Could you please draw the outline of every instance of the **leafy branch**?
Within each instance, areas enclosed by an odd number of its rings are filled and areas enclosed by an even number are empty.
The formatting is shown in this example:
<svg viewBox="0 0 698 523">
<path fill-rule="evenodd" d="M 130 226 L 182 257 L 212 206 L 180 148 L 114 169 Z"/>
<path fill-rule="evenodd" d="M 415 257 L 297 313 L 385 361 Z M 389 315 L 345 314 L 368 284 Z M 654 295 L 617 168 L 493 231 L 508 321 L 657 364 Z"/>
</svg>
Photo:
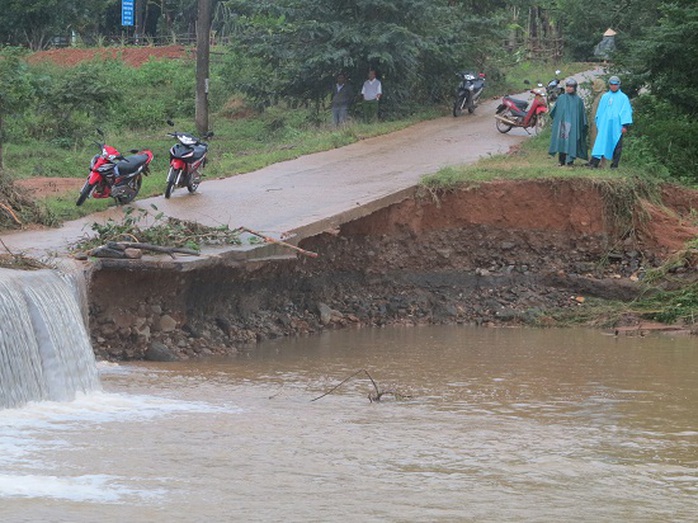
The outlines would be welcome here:
<svg viewBox="0 0 698 523">
<path fill-rule="evenodd" d="M 192 222 L 165 216 L 162 212 L 152 215 L 148 210 L 127 207 L 123 220 L 117 221 L 110 219 L 103 223 L 93 223 L 91 229 L 96 232 L 96 236 L 81 240 L 73 247 L 73 251 L 85 251 L 113 242 L 129 242 L 147 244 L 158 246 L 188 249 L 199 252 L 202 245 L 237 245 L 241 243 L 239 230 L 232 230 L 226 225 L 211 227 Z M 151 205 L 152 209 L 157 211 L 157 206 Z"/>
</svg>

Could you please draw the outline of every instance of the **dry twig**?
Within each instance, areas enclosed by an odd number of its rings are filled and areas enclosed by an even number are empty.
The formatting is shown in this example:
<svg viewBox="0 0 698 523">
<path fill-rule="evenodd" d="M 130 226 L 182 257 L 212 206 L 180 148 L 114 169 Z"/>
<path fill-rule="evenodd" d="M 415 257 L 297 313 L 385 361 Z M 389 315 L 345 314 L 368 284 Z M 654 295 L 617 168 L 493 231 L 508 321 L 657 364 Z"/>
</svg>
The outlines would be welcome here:
<svg viewBox="0 0 698 523">
<path fill-rule="evenodd" d="M 408 399 L 410 396 L 400 394 L 395 391 L 389 390 L 381 391 L 375 381 L 366 369 L 360 369 L 323 394 L 311 400 L 312 403 L 334 392 L 351 379 L 364 372 L 371 382 L 375 391 L 375 395 L 370 393 L 368 394 L 368 398 L 371 403 L 376 402 L 380 402 L 382 397 L 386 395 L 392 395 L 396 400 Z"/>
<path fill-rule="evenodd" d="M 243 231 L 258 237 L 264 240 L 265 242 L 279 245 L 296 251 L 306 256 L 314 258 L 319 256 L 316 252 L 309 251 L 296 246 L 287 242 L 269 237 L 246 227 L 239 227 L 238 230 Z"/>
</svg>

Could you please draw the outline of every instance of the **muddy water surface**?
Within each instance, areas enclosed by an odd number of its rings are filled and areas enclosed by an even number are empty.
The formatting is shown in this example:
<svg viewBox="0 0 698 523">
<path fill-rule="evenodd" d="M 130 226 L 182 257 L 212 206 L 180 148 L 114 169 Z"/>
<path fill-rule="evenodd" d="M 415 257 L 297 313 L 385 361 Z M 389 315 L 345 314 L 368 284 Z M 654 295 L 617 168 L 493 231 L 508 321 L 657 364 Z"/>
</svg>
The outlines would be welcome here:
<svg viewBox="0 0 698 523">
<path fill-rule="evenodd" d="M 433 327 L 337 332 L 314 338 L 267 343 L 254 351 L 230 360 L 165 364 L 101 365 L 103 391 L 66 404 L 45 403 L 0 412 L 0 518 L 3 522 L 242 521 L 393 521 L 397 522 L 474 521 L 695 521 L 698 504 L 698 342 L 695 338 L 611 337 L 596 331 L 482 329 Z M 358 375 L 326 397 L 310 402 L 359 369 L 367 369 L 382 390 L 395 390 L 412 398 L 371 404 L 367 398 L 373 385 Z"/>
</svg>

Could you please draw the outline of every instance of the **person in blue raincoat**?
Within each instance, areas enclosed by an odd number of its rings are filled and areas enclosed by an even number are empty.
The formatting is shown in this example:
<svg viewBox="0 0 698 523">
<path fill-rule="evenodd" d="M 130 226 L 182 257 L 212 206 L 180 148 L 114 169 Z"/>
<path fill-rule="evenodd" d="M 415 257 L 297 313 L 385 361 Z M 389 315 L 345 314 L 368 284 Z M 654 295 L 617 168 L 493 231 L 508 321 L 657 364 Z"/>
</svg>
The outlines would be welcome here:
<svg viewBox="0 0 698 523">
<path fill-rule="evenodd" d="M 554 156 L 557 152 L 560 166 L 572 167 L 575 158 L 587 159 L 587 134 L 588 126 L 585 107 L 583 101 L 577 94 L 578 82 L 573 78 L 568 78 L 565 83 L 565 93 L 558 97 L 550 113 L 553 120 L 549 154 Z"/>
<path fill-rule="evenodd" d="M 587 166 L 594 168 L 598 167 L 602 157 L 611 160 L 611 168 L 617 168 L 621 157 L 623 136 L 627 131 L 632 122 L 632 108 L 628 97 L 620 89 L 621 80 L 616 76 L 612 76 L 609 80 L 609 90 L 600 98 L 595 118 L 597 134 L 591 153 L 592 157 Z"/>
</svg>

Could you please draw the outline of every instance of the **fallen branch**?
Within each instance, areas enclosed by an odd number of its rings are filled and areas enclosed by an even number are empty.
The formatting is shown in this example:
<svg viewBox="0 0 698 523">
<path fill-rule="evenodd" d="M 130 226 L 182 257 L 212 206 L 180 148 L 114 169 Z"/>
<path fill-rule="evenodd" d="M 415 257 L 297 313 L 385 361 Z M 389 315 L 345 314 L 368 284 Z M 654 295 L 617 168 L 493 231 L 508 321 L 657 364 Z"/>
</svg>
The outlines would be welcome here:
<svg viewBox="0 0 698 523">
<path fill-rule="evenodd" d="M 375 391 L 375 395 L 369 393 L 368 398 L 371 403 L 376 402 L 380 402 L 382 397 L 386 395 L 392 395 L 397 400 L 401 400 L 410 398 L 410 396 L 400 394 L 395 391 L 390 390 L 384 391 L 380 390 L 377 384 L 368 371 L 364 369 L 360 369 L 323 394 L 311 400 L 312 403 L 330 394 L 338 389 L 347 382 L 359 374 L 365 373 L 373 385 Z"/>
<path fill-rule="evenodd" d="M 0 267 L 13 268 L 18 269 L 33 270 L 43 269 L 47 267 L 44 263 L 32 258 L 24 256 L 23 254 L 16 254 L 11 251 L 0 237 L 0 243 L 7 252 L 9 254 L 4 254 L 0 253 Z"/>
<path fill-rule="evenodd" d="M 0 239 L 0 244 L 2 244 L 2 245 L 9 255 L 10 254 L 11 256 L 15 256 L 13 252 L 9 249 L 2 239 L 1 237 Z"/>
<path fill-rule="evenodd" d="M 306 256 L 314 258 L 318 257 L 317 253 L 303 249 L 287 242 L 269 237 L 246 227 L 239 227 L 238 230 L 243 231 L 258 237 L 264 240 L 265 242 L 279 245 L 284 247 L 289 248 L 302 254 Z"/>
<path fill-rule="evenodd" d="M 22 225 L 22 223 L 10 207 L 2 203 L 0 203 L 0 207 L 4 209 L 12 218 L 18 225 Z"/>
</svg>

